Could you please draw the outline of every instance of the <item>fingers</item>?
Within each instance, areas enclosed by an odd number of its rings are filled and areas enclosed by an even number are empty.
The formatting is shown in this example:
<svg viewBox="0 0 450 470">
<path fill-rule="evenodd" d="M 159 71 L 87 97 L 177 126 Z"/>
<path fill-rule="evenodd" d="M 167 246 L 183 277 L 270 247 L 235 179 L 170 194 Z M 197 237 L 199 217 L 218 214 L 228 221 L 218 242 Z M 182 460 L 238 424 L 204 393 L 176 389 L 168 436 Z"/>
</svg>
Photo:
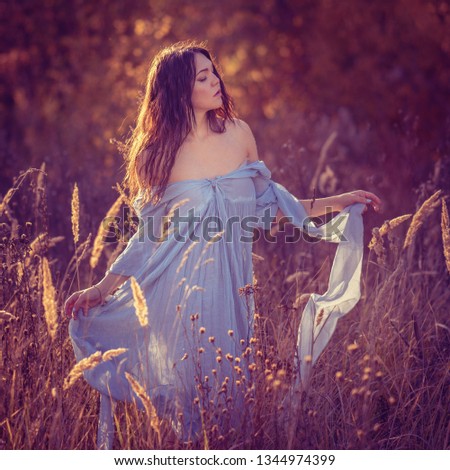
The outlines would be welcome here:
<svg viewBox="0 0 450 470">
<path fill-rule="evenodd" d="M 67 299 L 67 300 L 64 307 L 64 311 L 66 316 L 71 317 L 74 304 L 75 304 L 80 294 L 81 293 L 77 292 L 73 294 Z"/>
<path fill-rule="evenodd" d="M 77 292 L 72 294 L 66 302 L 65 307 L 65 312 L 66 316 L 71 317 L 76 320 L 78 316 L 80 310 L 82 311 L 84 316 L 87 316 L 88 310 L 88 301 L 83 294 L 83 292 Z"/>
<path fill-rule="evenodd" d="M 378 212 L 381 210 L 382 202 L 382 200 L 375 194 L 371 192 L 367 191 L 361 190 L 359 194 L 357 195 L 361 198 L 361 202 L 362 202 L 366 204 L 371 204 L 374 210 Z"/>
<path fill-rule="evenodd" d="M 365 194 L 366 198 L 370 198 L 375 210 L 377 210 L 381 207 L 382 203 L 381 199 L 376 195 L 375 194 L 370 192 L 366 192 Z"/>
<path fill-rule="evenodd" d="M 88 303 L 86 298 L 82 295 L 80 295 L 77 300 L 73 306 L 73 310 L 72 317 L 75 319 L 79 318 L 78 317 L 79 311 L 81 310 L 83 315 L 87 317 L 88 311 Z"/>
</svg>

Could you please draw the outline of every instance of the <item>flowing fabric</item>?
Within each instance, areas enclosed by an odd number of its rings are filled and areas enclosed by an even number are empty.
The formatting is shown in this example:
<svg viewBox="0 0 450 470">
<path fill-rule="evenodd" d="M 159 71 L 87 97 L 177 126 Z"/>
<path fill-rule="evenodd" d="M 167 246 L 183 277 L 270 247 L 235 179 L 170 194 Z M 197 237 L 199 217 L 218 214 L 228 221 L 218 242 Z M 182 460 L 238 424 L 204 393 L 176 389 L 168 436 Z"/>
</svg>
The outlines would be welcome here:
<svg viewBox="0 0 450 470">
<path fill-rule="evenodd" d="M 271 174 L 263 160 L 244 164 L 230 173 L 213 178 L 195 179 L 169 183 L 161 201 L 157 204 L 146 203 L 141 206 L 142 196 L 133 205 L 140 218 L 139 229 L 107 272 L 135 278 L 143 293 L 148 307 L 148 324 L 143 326 L 136 313 L 130 278 L 103 305 L 91 308 L 88 315 L 70 321 L 69 330 L 77 362 L 97 351 L 125 348 L 126 352 L 103 362 L 84 373 L 86 380 L 101 393 L 102 404 L 99 428 L 99 445 L 109 449 L 111 442 L 111 408 L 104 403 L 108 400 L 136 401 L 142 407 L 142 401 L 133 390 L 124 373 L 130 374 L 145 390 L 160 416 L 171 417 L 174 428 L 185 439 L 202 429 L 202 408 L 213 406 L 217 409 L 219 396 L 236 398 L 237 409 L 244 393 L 239 394 L 239 385 L 243 390 L 248 373 L 242 357 L 252 335 L 254 302 L 251 290 L 244 295 L 241 289 L 253 282 L 252 245 L 254 228 L 269 229 L 278 209 L 297 227 L 309 235 L 338 244 L 327 291 L 322 295 L 312 294 L 304 310 L 298 334 L 299 384 L 308 383 L 312 366 L 330 339 L 339 318 L 351 310 L 360 298 L 360 280 L 363 246 L 362 204 L 349 205 L 324 225 L 318 227 L 310 220 L 302 203 L 283 186 L 271 180 Z M 238 417 L 228 416 L 230 425 L 236 425 Z"/>
</svg>

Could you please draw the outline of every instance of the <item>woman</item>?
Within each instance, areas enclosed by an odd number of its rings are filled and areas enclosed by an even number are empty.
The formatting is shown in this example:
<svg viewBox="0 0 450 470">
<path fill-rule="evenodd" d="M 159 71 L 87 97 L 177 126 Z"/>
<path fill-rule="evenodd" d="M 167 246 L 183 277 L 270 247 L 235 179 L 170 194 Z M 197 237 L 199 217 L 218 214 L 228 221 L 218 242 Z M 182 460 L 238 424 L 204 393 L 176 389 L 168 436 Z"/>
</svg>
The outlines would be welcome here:
<svg viewBox="0 0 450 470">
<path fill-rule="evenodd" d="M 348 312 L 359 299 L 359 281 L 362 253 L 362 229 L 361 214 L 369 203 L 378 211 L 382 202 L 375 194 L 361 190 L 321 199 L 299 201 L 282 186 L 270 180 L 270 172 L 258 156 L 254 137 L 248 125 L 234 115 L 231 101 L 209 52 L 202 44 L 178 43 L 161 51 L 152 62 L 136 126 L 126 146 L 127 169 L 125 183 L 140 219 L 139 229 L 99 283 L 72 295 L 66 300 L 65 311 L 71 318 L 70 333 L 77 361 L 97 351 L 125 348 L 126 352 L 84 373 L 88 382 L 102 393 L 98 444 L 100 448 L 110 448 L 112 440 L 111 403 L 115 400 L 139 400 L 127 379 L 128 373 L 144 387 L 159 415 L 169 417 L 180 436 L 185 439 L 198 433 L 212 415 L 221 426 L 239 425 L 240 413 L 234 413 L 230 403 L 241 409 L 244 386 L 249 375 L 241 355 L 250 345 L 254 305 L 251 293 L 245 299 L 238 291 L 253 281 L 252 246 L 254 228 L 270 229 L 283 216 L 309 234 L 334 242 L 347 241 L 339 244 L 328 290 L 323 296 L 312 295 L 304 314 L 299 338 L 301 381 L 307 380 L 309 364 L 313 363 L 329 339 L 338 317 Z M 344 225 L 337 227 L 336 220 L 318 228 L 307 220 L 325 213 L 330 207 L 341 216 Z M 133 293 L 135 280 L 144 295 L 148 310 L 144 317 L 136 315 Z M 327 329 L 315 330 L 314 311 L 320 306 L 328 318 Z M 300 359 L 308 353 L 314 359 L 305 362 Z"/>
</svg>

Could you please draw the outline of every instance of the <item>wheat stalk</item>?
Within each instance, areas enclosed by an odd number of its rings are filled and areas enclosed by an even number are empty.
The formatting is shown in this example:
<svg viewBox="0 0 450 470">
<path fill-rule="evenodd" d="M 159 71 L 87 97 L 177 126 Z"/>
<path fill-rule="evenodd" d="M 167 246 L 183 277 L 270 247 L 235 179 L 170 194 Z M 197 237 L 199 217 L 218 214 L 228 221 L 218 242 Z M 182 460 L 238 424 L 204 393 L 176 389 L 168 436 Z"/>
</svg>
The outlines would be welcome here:
<svg viewBox="0 0 450 470">
<path fill-rule="evenodd" d="M 449 216 L 447 207 L 446 203 L 444 199 L 442 199 L 442 203 L 441 226 L 443 246 L 443 251 L 448 272 L 450 273 L 450 229 Z"/>
<path fill-rule="evenodd" d="M 77 184 L 75 183 L 72 195 L 71 208 L 71 215 L 72 229 L 75 245 L 79 240 L 79 216 L 80 212 L 79 201 L 79 192 Z"/>
<path fill-rule="evenodd" d="M 1 216 L 9 203 L 12 197 L 19 188 L 20 186 L 23 182 L 26 176 L 31 173 L 37 171 L 41 171 L 34 168 L 30 168 L 27 170 L 17 178 L 17 181 L 15 185 L 7 191 L 6 195 L 5 195 L 0 203 L 0 216 Z"/>
<path fill-rule="evenodd" d="M 71 370 L 65 380 L 64 387 L 66 389 L 70 388 L 78 379 L 82 377 L 84 371 L 92 369 L 102 362 L 107 361 L 124 353 L 129 350 L 126 348 L 118 348 L 114 349 L 108 350 L 103 353 L 101 351 L 97 351 L 86 358 L 79 361 Z"/>
<path fill-rule="evenodd" d="M 51 273 L 48 261 L 46 257 L 42 257 L 42 268 L 43 290 L 43 303 L 46 321 L 49 333 L 52 339 L 54 339 L 56 333 L 57 327 L 57 315 L 56 292 L 52 280 Z"/>
<path fill-rule="evenodd" d="M 395 228 L 408 219 L 413 215 L 411 214 L 407 214 L 400 216 L 390 220 L 386 220 L 380 228 L 379 231 L 379 235 L 382 236 L 386 235 L 389 232 Z"/>
<path fill-rule="evenodd" d="M 35 200 L 34 204 L 36 208 L 39 208 L 41 204 L 43 197 L 45 193 L 45 185 L 44 176 L 46 175 L 45 171 L 46 167 L 46 163 L 44 161 L 41 165 L 37 178 L 35 192 L 36 197 Z"/>
<path fill-rule="evenodd" d="M 161 433 L 160 435 L 160 421 L 157 414 L 156 410 L 151 401 L 145 390 L 133 376 L 127 372 L 125 372 L 125 375 L 130 384 L 131 387 L 136 394 L 141 400 L 144 406 L 146 412 L 150 420 L 150 425 L 157 435 L 160 442 Z"/>
<path fill-rule="evenodd" d="M 90 265 L 93 270 L 97 265 L 104 247 L 103 237 L 107 231 L 104 226 L 105 221 L 109 225 L 108 221 L 116 215 L 120 208 L 122 204 L 123 200 L 123 196 L 119 194 L 119 196 L 110 208 L 107 213 L 105 217 L 101 222 L 95 238 L 91 255 L 90 260 Z"/>
<path fill-rule="evenodd" d="M 141 288 L 135 278 L 132 275 L 130 279 L 131 281 L 131 285 L 133 296 L 136 315 L 138 319 L 141 326 L 144 327 L 148 325 L 148 309 L 146 301 L 143 293 Z"/>
<path fill-rule="evenodd" d="M 368 248 L 375 251 L 380 256 L 380 252 L 384 249 L 383 245 L 383 241 L 381 237 L 389 233 L 398 226 L 412 216 L 412 214 L 406 214 L 390 220 L 386 220 L 380 228 L 375 227 L 372 231 L 373 236 L 371 240 L 368 245 Z"/>
<path fill-rule="evenodd" d="M 0 310 L 0 322 L 4 320 L 9 320 L 14 319 L 14 320 L 18 317 L 16 317 L 12 314 L 4 310 Z"/>
<path fill-rule="evenodd" d="M 417 233 L 420 228 L 426 219 L 437 206 L 439 203 L 438 198 L 442 191 L 438 190 L 424 202 L 417 212 L 414 215 L 409 228 L 406 235 L 404 243 L 403 248 L 404 249 L 411 245 L 414 240 Z"/>
<path fill-rule="evenodd" d="M 89 370 L 93 368 L 99 364 L 102 360 L 102 355 L 101 351 L 96 351 L 96 352 L 87 357 L 79 361 L 70 371 L 68 376 L 65 380 L 64 389 L 68 389 L 70 387 L 75 383 L 78 378 L 82 377 L 84 371 Z"/>
<path fill-rule="evenodd" d="M 107 351 L 103 353 L 102 358 L 103 361 L 106 361 L 116 357 L 124 353 L 129 350 L 126 348 L 118 348 L 116 349 L 112 349 Z"/>
</svg>

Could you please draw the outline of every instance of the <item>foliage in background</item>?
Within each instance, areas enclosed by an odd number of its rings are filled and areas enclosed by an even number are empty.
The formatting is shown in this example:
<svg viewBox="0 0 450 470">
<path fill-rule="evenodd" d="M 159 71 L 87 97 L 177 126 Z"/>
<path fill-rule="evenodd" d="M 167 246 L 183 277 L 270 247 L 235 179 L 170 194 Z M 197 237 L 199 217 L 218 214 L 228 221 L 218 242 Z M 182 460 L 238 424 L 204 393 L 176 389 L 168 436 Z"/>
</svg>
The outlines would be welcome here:
<svg viewBox="0 0 450 470">
<path fill-rule="evenodd" d="M 293 0 L 238 1 L 110 0 L 29 0 L 0 6 L 1 59 L 0 104 L 0 318 L 2 374 L 0 384 L 0 448 L 94 448 L 98 395 L 80 380 L 67 390 L 63 387 L 74 360 L 67 333 L 67 319 L 53 316 L 69 293 L 98 279 L 124 245 L 106 243 L 102 218 L 118 212 L 127 195 L 118 199 L 115 184 L 121 177 L 121 159 L 113 140 L 123 140 L 132 125 L 149 63 L 159 48 L 183 39 L 208 40 L 241 117 L 249 123 L 255 133 L 260 155 L 272 171 L 273 177 L 300 198 L 319 197 L 362 187 L 379 194 L 386 204 L 385 214 L 365 213 L 366 242 L 375 237 L 366 251 L 362 301 L 338 328 L 334 340 L 317 365 L 310 393 L 283 410 L 279 402 L 290 380 L 293 334 L 298 323 L 303 293 L 324 291 L 334 248 L 323 244 L 256 244 L 255 271 L 260 289 L 255 375 L 255 434 L 221 436 L 208 429 L 211 448 L 448 448 L 448 403 L 445 393 L 449 340 L 448 299 L 449 232 L 444 200 L 449 196 L 450 168 L 450 9 L 448 1 L 434 0 L 361 1 Z M 136 433 L 147 418 L 128 405 L 119 407 L 118 448 L 145 448 L 159 442 L 151 432 Z M 183 446 L 163 435 L 163 448 Z M 405 215 L 394 229 L 384 221 Z M 124 210 L 125 230 L 133 228 L 133 221 Z M 71 206 L 77 208 L 76 221 L 71 216 Z M 443 206 L 441 218 L 436 202 Z"/>
</svg>

